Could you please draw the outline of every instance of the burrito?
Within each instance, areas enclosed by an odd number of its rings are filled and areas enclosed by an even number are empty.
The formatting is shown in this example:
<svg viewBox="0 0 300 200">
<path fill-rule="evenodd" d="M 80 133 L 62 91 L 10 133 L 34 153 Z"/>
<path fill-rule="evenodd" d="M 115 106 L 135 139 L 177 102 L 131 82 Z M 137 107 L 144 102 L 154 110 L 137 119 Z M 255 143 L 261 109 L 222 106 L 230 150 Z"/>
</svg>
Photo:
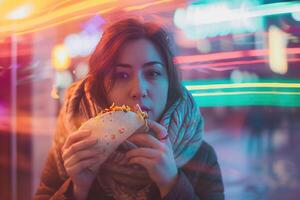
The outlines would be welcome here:
<svg viewBox="0 0 300 200">
<path fill-rule="evenodd" d="M 95 147 L 100 149 L 99 157 L 99 161 L 96 166 L 90 169 L 95 172 L 97 171 L 100 166 L 119 146 L 133 134 L 138 130 L 142 130 L 147 131 L 148 128 L 147 123 L 148 114 L 143 112 L 137 104 L 137 109 L 134 110 L 130 107 L 125 105 L 121 106 L 116 106 L 113 104 L 110 108 L 106 109 L 100 113 L 95 117 L 90 119 L 81 125 L 80 130 L 89 130 L 92 132 L 91 135 L 97 137 L 98 141 Z"/>
</svg>

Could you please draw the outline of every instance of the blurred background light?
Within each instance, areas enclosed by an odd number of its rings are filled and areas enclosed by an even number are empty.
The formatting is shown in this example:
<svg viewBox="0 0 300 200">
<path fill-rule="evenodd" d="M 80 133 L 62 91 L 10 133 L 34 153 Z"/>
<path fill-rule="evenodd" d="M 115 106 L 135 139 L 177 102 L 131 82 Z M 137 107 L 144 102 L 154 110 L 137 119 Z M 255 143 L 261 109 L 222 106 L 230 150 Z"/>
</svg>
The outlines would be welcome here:
<svg viewBox="0 0 300 200">
<path fill-rule="evenodd" d="M 71 63 L 71 60 L 68 48 L 67 48 L 63 45 L 57 45 L 53 48 L 52 52 L 51 57 L 52 64 L 55 69 L 59 71 L 63 71 L 69 68 Z"/>
<path fill-rule="evenodd" d="M 255 49 L 253 50 L 244 50 L 228 52 L 211 53 L 209 54 L 197 55 L 179 56 L 175 57 L 174 62 L 177 64 L 191 63 L 195 62 L 195 63 L 199 62 L 214 61 L 229 59 L 243 58 L 248 57 L 267 57 L 269 52 L 268 49 Z M 287 48 L 285 52 L 289 55 L 298 54 L 296 55 L 300 54 L 300 48 Z M 252 61 L 256 61 L 254 60 L 249 60 Z"/>
<path fill-rule="evenodd" d="M 13 32 L 19 34 L 26 34 L 35 32 L 51 28 L 57 27 L 68 22 L 77 22 L 80 20 L 99 14 L 107 13 L 115 9 L 115 5 L 116 0 L 107 0 L 95 1 L 91 0 L 81 1 L 76 0 L 72 1 L 67 1 L 45 0 L 46 1 L 35 0 L 29 1 L 34 5 L 34 9 L 31 14 L 31 17 L 26 18 L 22 21 L 13 21 L 6 18 L 6 14 L 7 15 L 14 9 L 16 5 L 20 4 L 21 7 L 23 2 L 22 0 L 18 0 L 16 1 L 5 1 L 2 7 L 0 7 L 0 37 L 9 35 Z M 95 11 L 96 7 L 99 9 Z M 24 10 L 27 11 L 28 7 Z"/>
<path fill-rule="evenodd" d="M 67 70 L 65 71 L 59 71 L 55 72 L 54 82 L 54 86 L 55 88 L 64 89 L 71 85 L 73 82 L 73 78 L 71 73 Z"/>
<path fill-rule="evenodd" d="M 158 23 L 168 31 L 175 56 L 174 61 L 182 76 L 183 83 L 193 95 L 205 119 L 206 138 L 216 149 L 223 175 L 226 199 L 266 199 L 279 200 L 283 199 L 298 200 L 300 181 L 300 168 L 298 164 L 299 141 L 300 85 L 300 8 L 300 1 L 266 0 L 130 0 L 125 1 L 111 0 L 0 0 L 0 122 L 0 127 L 5 133 L 0 135 L 0 157 L 6 168 L 0 168 L 0 199 L 9 199 L 13 196 L 20 200 L 31 199 L 40 179 L 41 171 L 53 137 L 57 115 L 63 103 L 64 96 L 68 87 L 76 81 L 85 78 L 89 70 L 88 62 L 89 56 L 102 36 L 103 28 L 110 23 L 128 17 L 136 17 L 142 20 Z M 250 113 L 260 109 L 261 123 L 264 128 L 260 136 L 256 132 L 250 133 L 251 123 L 246 123 Z M 282 165 L 276 165 L 277 159 L 292 160 L 297 167 L 296 176 L 289 174 L 282 175 Z M 17 163 L 12 165 L 10 149 L 12 139 L 9 135 L 17 130 L 17 138 L 12 140 L 17 144 Z M 269 139 L 273 149 L 263 144 L 261 149 L 253 147 L 253 151 L 247 149 L 248 144 L 252 143 L 252 136 L 260 138 L 264 144 Z M 293 182 L 292 177 L 299 182 L 292 193 L 286 181 Z M 11 172 L 17 173 L 17 183 L 13 182 L 15 176 L 10 176 Z M 284 181 L 280 185 L 275 173 Z M 18 98 L 12 99 L 12 93 L 16 92 Z M 12 69 L 12 60 L 16 64 Z"/>
<path fill-rule="evenodd" d="M 97 32 L 89 33 L 85 31 L 81 31 L 83 32 L 75 33 L 77 34 L 74 33 L 67 36 L 66 37 L 64 41 L 64 45 L 68 50 L 72 58 L 79 57 L 83 57 L 87 56 L 92 53 L 92 52 L 96 46 L 102 34 L 101 32 Z"/>
<path fill-rule="evenodd" d="M 300 21 L 300 11 L 296 12 L 291 13 L 292 16 L 294 20 L 299 21 Z"/>
<path fill-rule="evenodd" d="M 200 39 L 197 41 L 197 45 L 196 47 L 199 52 L 204 53 L 208 53 L 213 50 L 212 49 L 212 48 L 209 40 L 205 39 Z"/>
<path fill-rule="evenodd" d="M 16 8 L 8 14 L 7 14 L 6 18 L 9 19 L 14 19 L 12 20 L 18 19 L 22 19 L 28 17 L 32 12 L 34 8 L 34 5 L 32 4 L 24 4 L 26 5 L 22 5 Z"/>
<path fill-rule="evenodd" d="M 247 72 L 248 71 L 233 70 L 230 75 L 230 80 L 234 83 L 251 82 L 259 81 L 258 80 L 259 78 L 255 73 Z"/>
<path fill-rule="evenodd" d="M 56 87 L 54 86 L 53 85 L 51 92 L 51 97 L 54 99 L 59 99 L 60 97 L 59 98 L 59 93 Z"/>
<path fill-rule="evenodd" d="M 236 82 L 227 79 L 225 80 L 203 80 L 183 81 L 183 85 L 189 90 L 195 98 L 198 105 L 203 107 L 226 106 L 232 107 L 261 105 L 262 106 L 271 106 L 294 107 L 300 106 L 300 81 L 291 79 L 257 79 L 256 76 L 253 76 L 254 79 L 244 78 L 242 77 L 246 75 L 241 72 L 236 72 Z"/>
<path fill-rule="evenodd" d="M 247 8 L 258 4 L 258 1 L 248 1 L 241 4 L 239 8 L 232 8 L 233 4 L 229 1 L 225 2 L 220 2 L 197 4 L 192 4 L 184 8 L 179 8 L 175 11 L 173 19 L 176 26 L 181 29 L 185 32 L 187 38 L 192 39 L 211 37 L 236 33 L 249 32 L 253 32 L 261 29 L 261 19 L 248 19 L 246 15 L 247 11 L 246 10 Z"/>
<path fill-rule="evenodd" d="M 89 67 L 88 69 L 88 64 L 85 62 L 81 62 L 77 64 L 73 72 L 75 75 L 77 80 L 79 80 L 85 77 L 88 73 Z"/>
<path fill-rule="evenodd" d="M 99 15 L 96 15 L 90 19 L 82 25 L 82 31 L 77 33 L 73 33 L 66 36 L 64 40 L 64 45 L 67 47 L 70 54 L 71 58 L 81 57 L 85 57 L 91 54 L 92 52 L 95 48 L 102 35 L 103 30 L 102 29 L 102 25 L 105 24 L 105 20 Z"/>
<path fill-rule="evenodd" d="M 243 1 L 237 9 L 231 1 L 224 2 L 214 3 L 191 4 L 184 8 L 177 8 L 173 17 L 174 24 L 185 32 L 187 38 L 192 39 L 211 37 L 222 35 L 241 33 L 249 32 L 262 31 L 263 29 L 263 17 L 272 15 L 276 15 L 289 13 L 293 13 L 300 10 L 300 2 L 282 2 L 259 5 L 260 1 Z"/>
<path fill-rule="evenodd" d="M 281 29 L 275 26 L 270 26 L 269 31 L 269 62 L 270 68 L 273 72 L 281 74 L 285 74 L 288 70 L 287 52 L 286 51 L 288 38 L 288 34 L 284 33 Z"/>
</svg>

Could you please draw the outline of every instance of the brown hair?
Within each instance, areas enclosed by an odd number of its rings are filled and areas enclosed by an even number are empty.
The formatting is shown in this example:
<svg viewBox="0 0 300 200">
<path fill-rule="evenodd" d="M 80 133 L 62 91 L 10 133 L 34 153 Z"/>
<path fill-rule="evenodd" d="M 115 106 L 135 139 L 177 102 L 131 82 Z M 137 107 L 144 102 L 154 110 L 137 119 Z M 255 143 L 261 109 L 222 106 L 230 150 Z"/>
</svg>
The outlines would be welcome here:
<svg viewBox="0 0 300 200">
<path fill-rule="evenodd" d="M 168 76 L 169 84 L 167 107 L 173 104 L 175 100 L 182 96 L 182 88 L 178 74 L 173 62 L 173 55 L 169 46 L 169 39 L 167 33 L 162 28 L 155 24 L 151 23 L 143 23 L 135 19 L 129 18 L 115 23 L 108 27 L 103 34 L 101 39 L 89 60 L 89 72 L 88 77 L 90 84 L 90 91 L 92 96 L 100 106 L 104 108 L 108 106 L 107 93 L 104 84 L 104 77 L 110 73 L 114 68 L 120 49 L 127 41 L 144 38 L 147 39 L 154 44 L 159 51 L 163 59 Z M 111 88 L 115 80 L 112 80 L 112 85 L 110 85 Z"/>
</svg>

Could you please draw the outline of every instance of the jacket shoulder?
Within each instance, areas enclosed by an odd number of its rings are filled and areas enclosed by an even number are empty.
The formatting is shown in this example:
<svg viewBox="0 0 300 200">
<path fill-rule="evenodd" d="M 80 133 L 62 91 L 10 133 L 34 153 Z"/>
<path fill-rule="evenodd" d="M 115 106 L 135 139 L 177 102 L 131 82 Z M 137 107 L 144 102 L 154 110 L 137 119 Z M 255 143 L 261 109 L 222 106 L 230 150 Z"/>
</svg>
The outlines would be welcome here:
<svg viewBox="0 0 300 200">
<path fill-rule="evenodd" d="M 182 169 L 186 175 L 193 186 L 198 196 L 202 199 L 206 199 L 223 200 L 224 198 L 224 189 L 221 172 L 218 161 L 216 153 L 213 147 L 205 141 L 203 141 L 200 147 L 195 155 Z"/>
<path fill-rule="evenodd" d="M 194 158 L 197 159 L 199 159 L 204 162 L 213 164 L 217 162 L 217 156 L 215 151 L 212 145 L 211 145 L 205 141 L 203 141 L 199 149 Z"/>
</svg>

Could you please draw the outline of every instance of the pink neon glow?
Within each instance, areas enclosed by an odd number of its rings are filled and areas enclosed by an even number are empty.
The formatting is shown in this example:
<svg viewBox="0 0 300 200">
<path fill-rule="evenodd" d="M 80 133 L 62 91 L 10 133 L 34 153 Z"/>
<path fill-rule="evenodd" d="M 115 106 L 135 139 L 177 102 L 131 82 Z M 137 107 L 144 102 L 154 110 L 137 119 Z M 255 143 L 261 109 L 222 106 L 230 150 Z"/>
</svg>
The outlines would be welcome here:
<svg viewBox="0 0 300 200">
<path fill-rule="evenodd" d="M 258 56 L 267 56 L 268 54 L 268 49 L 258 49 L 254 50 L 246 50 L 229 52 L 215 53 L 203 55 L 182 56 L 176 56 L 174 60 L 175 64 L 191 63 L 196 62 L 206 62 L 216 60 L 231 59 L 236 58 L 240 58 Z M 300 54 L 300 48 L 287 48 L 287 54 Z"/>
<path fill-rule="evenodd" d="M 200 68 L 208 68 L 221 67 L 232 66 L 243 65 L 247 65 L 263 63 L 267 63 L 269 61 L 266 59 L 259 59 L 261 60 L 256 60 L 238 61 L 227 62 L 215 63 L 211 63 L 198 65 L 194 65 L 190 66 L 188 65 L 180 66 L 180 69 L 183 70 L 188 70 Z M 300 60 L 300 58 L 291 58 L 287 60 L 290 62 L 299 62 Z"/>
</svg>

